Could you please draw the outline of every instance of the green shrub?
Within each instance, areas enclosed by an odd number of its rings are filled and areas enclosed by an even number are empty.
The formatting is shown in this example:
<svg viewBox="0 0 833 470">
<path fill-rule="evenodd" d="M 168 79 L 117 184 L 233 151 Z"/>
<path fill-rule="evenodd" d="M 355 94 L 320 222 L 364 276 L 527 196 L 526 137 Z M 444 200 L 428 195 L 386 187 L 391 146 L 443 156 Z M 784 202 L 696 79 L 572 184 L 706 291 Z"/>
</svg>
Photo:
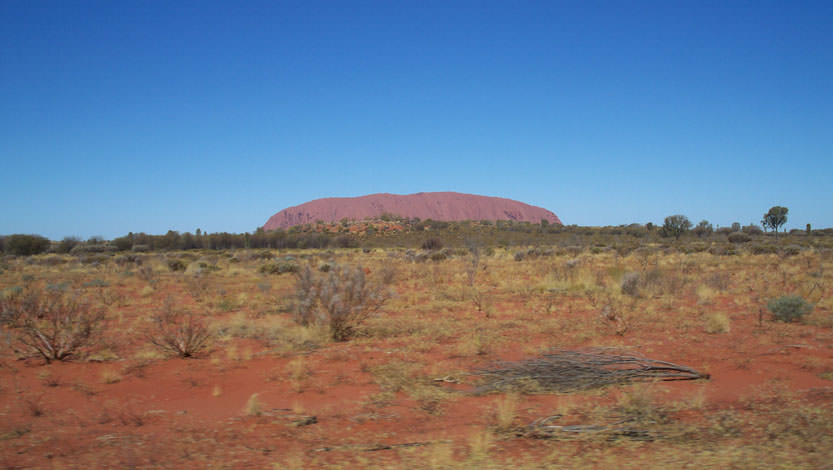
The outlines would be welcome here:
<svg viewBox="0 0 833 470">
<path fill-rule="evenodd" d="M 46 238 L 38 235 L 14 234 L 5 238 L 4 243 L 4 250 L 9 253 L 14 255 L 27 256 L 45 252 L 51 245 L 50 241 Z"/>
<path fill-rule="evenodd" d="M 57 252 L 62 253 L 68 253 L 76 246 L 81 243 L 80 239 L 76 237 L 64 237 L 57 247 Z"/>
<path fill-rule="evenodd" d="M 773 299 L 768 302 L 767 306 L 775 319 L 780 321 L 791 322 L 799 320 L 812 310 L 813 305 L 800 296 L 792 295 L 788 295 Z"/>
<path fill-rule="evenodd" d="M 751 238 L 749 234 L 742 232 L 733 232 L 728 235 L 728 241 L 732 243 L 745 243 L 751 241 Z"/>
<path fill-rule="evenodd" d="M 677 239 L 692 228 L 692 224 L 686 216 L 678 214 L 666 217 L 663 225 L 660 231 L 661 236 L 666 237 L 673 237 Z"/>
<path fill-rule="evenodd" d="M 76 245 L 70 249 L 69 253 L 75 255 L 85 254 L 92 253 L 110 253 L 118 251 L 118 249 L 115 245 L 107 244 L 93 244 L 84 243 Z"/>
</svg>

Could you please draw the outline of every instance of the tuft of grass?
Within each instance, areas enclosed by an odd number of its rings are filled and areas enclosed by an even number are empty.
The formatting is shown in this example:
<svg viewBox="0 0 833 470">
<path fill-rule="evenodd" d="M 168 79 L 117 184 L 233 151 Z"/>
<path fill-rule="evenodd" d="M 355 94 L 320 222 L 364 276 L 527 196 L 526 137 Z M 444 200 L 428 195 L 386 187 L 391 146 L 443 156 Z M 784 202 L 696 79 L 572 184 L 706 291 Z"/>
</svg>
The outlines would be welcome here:
<svg viewBox="0 0 833 470">
<path fill-rule="evenodd" d="M 297 393 L 301 393 L 307 386 L 308 380 L 311 374 L 311 370 L 304 357 L 299 357 L 292 360 L 287 364 L 286 369 L 292 389 Z"/>
<path fill-rule="evenodd" d="M 708 305 L 712 303 L 717 293 L 716 290 L 709 286 L 704 284 L 700 284 L 696 289 L 696 293 L 698 300 L 698 304 L 703 304 Z"/>
<path fill-rule="evenodd" d="M 715 334 L 730 333 L 730 320 L 727 314 L 721 312 L 717 312 L 709 315 L 706 319 L 705 329 L 708 334 Z"/>
<path fill-rule="evenodd" d="M 458 343 L 456 350 L 459 355 L 464 356 L 486 355 L 492 351 L 498 340 L 497 334 L 493 332 L 482 329 L 476 329 L 462 337 Z"/>
<path fill-rule="evenodd" d="M 106 384 L 112 384 L 120 382 L 124 378 L 120 372 L 110 368 L 106 368 L 101 373 L 101 381 Z"/>
<path fill-rule="evenodd" d="M 492 433 L 486 430 L 480 430 L 471 434 L 468 438 L 469 455 L 468 458 L 473 462 L 484 462 L 488 457 L 491 450 L 494 445 L 494 437 Z"/>
<path fill-rule="evenodd" d="M 499 432 L 506 432 L 512 430 L 517 418 L 518 394 L 510 393 L 497 400 L 494 402 L 495 412 L 496 430 Z"/>
<path fill-rule="evenodd" d="M 253 393 L 249 398 L 243 408 L 243 414 L 246 416 L 260 416 L 263 412 L 263 405 L 259 397 L 259 393 Z"/>
</svg>

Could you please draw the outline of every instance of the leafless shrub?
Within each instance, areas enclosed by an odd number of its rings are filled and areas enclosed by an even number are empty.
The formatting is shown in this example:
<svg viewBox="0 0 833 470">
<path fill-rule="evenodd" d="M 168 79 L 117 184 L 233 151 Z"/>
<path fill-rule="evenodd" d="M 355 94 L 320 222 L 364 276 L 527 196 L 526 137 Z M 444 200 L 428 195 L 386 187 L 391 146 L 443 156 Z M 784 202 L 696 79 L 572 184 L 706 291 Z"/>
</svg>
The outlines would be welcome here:
<svg viewBox="0 0 833 470">
<path fill-rule="evenodd" d="M 397 271 L 395 267 L 391 265 L 386 265 L 380 269 L 379 274 L 379 279 L 383 285 L 388 285 L 392 284 L 395 280 L 397 276 Z"/>
<path fill-rule="evenodd" d="M 0 326 L 9 330 L 12 339 L 21 352 L 28 355 L 39 355 L 48 363 L 54 360 L 65 360 L 77 353 L 79 349 L 95 342 L 104 322 L 104 314 L 82 301 L 75 292 L 67 292 L 61 289 L 43 290 L 30 286 L 5 294 L 0 300 Z"/>
<path fill-rule="evenodd" d="M 490 295 L 477 288 L 470 288 L 470 296 L 472 301 L 479 312 L 483 312 L 488 319 L 491 315 L 492 300 Z"/>
<path fill-rule="evenodd" d="M 22 398 L 23 405 L 30 416 L 35 417 L 42 417 L 45 413 L 45 409 L 42 404 L 41 399 L 41 395 L 24 395 Z"/>
<path fill-rule="evenodd" d="M 729 286 L 730 277 L 729 273 L 723 272 L 717 272 L 705 278 L 705 284 L 710 287 L 716 289 L 720 291 L 726 291 Z"/>
<path fill-rule="evenodd" d="M 136 271 L 136 275 L 141 279 L 149 283 L 153 282 L 155 279 L 155 274 L 152 267 L 147 265 L 143 265 Z"/>
<path fill-rule="evenodd" d="M 146 334 L 148 341 L 164 351 L 176 354 L 181 357 L 191 357 L 210 348 L 213 335 L 201 319 L 192 313 L 176 309 L 171 298 L 167 298 L 162 310 L 152 318 L 153 325 Z"/>
<path fill-rule="evenodd" d="M 355 335 L 357 329 L 368 317 L 379 309 L 389 297 L 389 293 L 384 286 L 369 282 L 363 268 L 335 265 L 328 273 L 316 272 L 307 265 L 297 275 L 294 311 L 296 321 L 302 325 L 321 324 L 329 326 L 331 336 L 334 341 L 346 341 Z"/>
<path fill-rule="evenodd" d="M 204 299 L 208 292 L 210 287 L 210 283 L 206 276 L 199 274 L 186 277 L 185 285 L 185 289 L 194 300 L 199 303 Z"/>
<path fill-rule="evenodd" d="M 643 282 L 642 277 L 639 272 L 631 272 L 624 275 L 621 282 L 620 286 L 622 293 L 626 294 L 631 296 L 638 297 L 640 293 L 640 285 Z"/>
</svg>

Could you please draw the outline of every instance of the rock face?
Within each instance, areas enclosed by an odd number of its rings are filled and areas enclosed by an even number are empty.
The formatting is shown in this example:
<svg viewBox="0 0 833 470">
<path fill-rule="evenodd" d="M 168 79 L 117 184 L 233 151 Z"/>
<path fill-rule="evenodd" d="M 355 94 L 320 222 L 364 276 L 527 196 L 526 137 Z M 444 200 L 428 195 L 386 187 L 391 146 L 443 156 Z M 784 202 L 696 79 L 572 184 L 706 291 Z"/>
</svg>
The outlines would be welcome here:
<svg viewBox="0 0 833 470">
<path fill-rule="evenodd" d="M 269 218 L 263 228 L 267 230 L 284 229 L 289 227 L 318 221 L 329 222 L 337 222 L 343 219 L 360 220 L 378 217 L 386 213 L 411 218 L 430 219 L 442 221 L 473 220 L 509 220 L 539 223 L 543 219 L 555 224 L 561 224 L 560 219 L 552 212 L 543 208 L 508 199 L 450 192 L 429 192 L 406 195 L 399 195 L 384 193 L 355 197 L 317 199 L 300 205 L 284 209 Z"/>
</svg>

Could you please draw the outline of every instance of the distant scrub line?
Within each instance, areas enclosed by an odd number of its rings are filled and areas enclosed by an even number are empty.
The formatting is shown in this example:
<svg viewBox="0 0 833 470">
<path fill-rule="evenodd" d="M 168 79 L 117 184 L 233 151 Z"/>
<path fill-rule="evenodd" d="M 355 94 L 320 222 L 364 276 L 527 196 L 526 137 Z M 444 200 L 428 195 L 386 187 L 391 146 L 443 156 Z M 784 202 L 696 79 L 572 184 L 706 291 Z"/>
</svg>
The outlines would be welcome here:
<svg viewBox="0 0 833 470">
<path fill-rule="evenodd" d="M 678 215 L 667 218 L 663 226 L 635 224 L 603 227 L 566 226 L 507 221 L 471 221 L 451 222 L 410 219 L 395 220 L 398 229 L 389 231 L 378 230 L 378 223 L 369 222 L 353 223 L 351 227 L 361 226 L 359 231 L 347 231 L 347 224 L 332 233 L 333 224 L 309 224 L 285 230 L 266 231 L 259 229 L 253 233 L 202 233 L 198 228 L 197 233 L 169 231 L 163 235 L 133 233 L 107 241 L 97 237 L 84 241 L 74 237 L 67 237 L 60 241 L 52 241 L 39 235 L 16 234 L 0 237 L 0 250 L 6 254 L 26 256 L 48 252 L 78 255 L 110 254 L 127 251 L 141 252 L 179 250 L 276 249 L 374 248 L 397 247 L 436 250 L 444 246 L 465 247 L 473 242 L 485 246 L 572 246 L 596 252 L 614 250 L 623 254 L 646 244 L 652 243 L 686 252 L 708 251 L 713 254 L 733 255 L 743 251 L 755 254 L 789 254 L 804 246 L 833 249 L 833 229 L 801 230 L 795 229 L 785 234 L 767 233 L 755 225 L 714 228 L 705 220 L 694 226 L 683 216 Z"/>
</svg>

